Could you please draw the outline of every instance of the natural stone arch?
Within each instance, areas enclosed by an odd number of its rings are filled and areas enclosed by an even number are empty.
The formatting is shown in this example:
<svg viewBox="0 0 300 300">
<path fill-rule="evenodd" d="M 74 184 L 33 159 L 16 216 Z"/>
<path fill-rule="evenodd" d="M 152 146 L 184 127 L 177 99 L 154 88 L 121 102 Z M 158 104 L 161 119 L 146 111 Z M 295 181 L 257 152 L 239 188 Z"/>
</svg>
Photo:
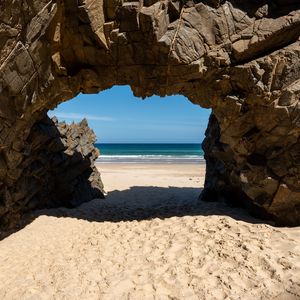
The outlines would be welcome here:
<svg viewBox="0 0 300 300">
<path fill-rule="evenodd" d="M 73 132 L 82 130 L 52 123 L 46 116 L 46 111 L 80 93 L 95 93 L 116 85 L 129 84 L 136 96 L 183 94 L 193 102 L 213 110 L 208 127 L 204 147 L 207 164 L 206 182 L 202 198 L 227 198 L 232 201 L 245 203 L 257 213 L 268 215 L 280 224 L 299 225 L 300 187 L 300 40 L 300 5 L 298 0 L 254 1 L 232 0 L 228 1 L 214 0 L 193 1 L 149 0 L 132 1 L 118 0 L 27 0 L 21 1 L 1 0 L 0 5 L 0 119 L 0 217 L 2 225 L 13 224 L 23 212 L 37 207 L 58 205 L 53 199 L 61 199 L 68 195 L 66 205 L 74 205 L 74 187 L 81 189 L 91 182 L 92 187 L 86 199 L 101 194 L 101 183 L 99 175 L 93 165 L 93 160 L 96 155 L 92 148 L 85 154 L 88 143 L 77 136 L 78 142 L 76 147 L 63 144 Z M 68 168 L 69 161 L 74 165 L 74 150 L 83 172 L 70 177 L 66 176 L 64 189 L 57 190 L 50 173 Z M 46 158 L 53 153 L 64 156 L 65 166 Z M 93 136 L 84 123 L 83 128 L 92 140 Z M 43 183 L 41 175 L 49 174 Z M 35 166 L 36 157 L 41 164 Z"/>
</svg>

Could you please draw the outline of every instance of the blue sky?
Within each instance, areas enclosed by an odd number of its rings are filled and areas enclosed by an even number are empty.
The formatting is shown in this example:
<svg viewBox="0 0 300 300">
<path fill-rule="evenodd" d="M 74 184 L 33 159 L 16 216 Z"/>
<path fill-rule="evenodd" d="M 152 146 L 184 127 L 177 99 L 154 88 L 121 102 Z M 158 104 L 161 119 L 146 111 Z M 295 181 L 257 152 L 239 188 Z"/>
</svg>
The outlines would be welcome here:
<svg viewBox="0 0 300 300">
<path fill-rule="evenodd" d="M 63 120 L 69 123 L 73 121 L 77 122 L 84 118 L 88 120 L 89 125 L 93 129 L 97 136 L 97 142 L 104 143 L 198 143 L 202 142 L 207 125 L 210 111 L 193 104 L 182 96 L 171 96 L 162 98 L 155 96 L 148 98 L 144 100 L 134 97 L 129 86 L 116 86 L 109 90 L 105 90 L 98 94 L 90 95 L 80 94 L 75 98 L 59 105 L 55 110 L 48 113 L 50 117 L 56 115 L 59 120 Z"/>
</svg>

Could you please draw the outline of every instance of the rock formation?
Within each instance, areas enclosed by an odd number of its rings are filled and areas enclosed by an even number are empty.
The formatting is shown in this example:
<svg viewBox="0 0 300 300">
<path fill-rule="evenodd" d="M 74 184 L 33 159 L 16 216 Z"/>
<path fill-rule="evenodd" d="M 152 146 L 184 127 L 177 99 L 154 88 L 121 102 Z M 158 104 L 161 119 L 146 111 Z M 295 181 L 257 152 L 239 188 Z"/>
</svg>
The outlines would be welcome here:
<svg viewBox="0 0 300 300">
<path fill-rule="evenodd" d="M 30 171 L 26 162 L 30 157 L 34 160 L 37 154 L 30 148 L 30 143 L 42 143 L 33 133 L 37 125 L 49 109 L 79 93 L 95 93 L 116 85 L 129 84 L 136 96 L 145 97 L 156 94 L 161 96 L 175 94 L 185 95 L 190 101 L 213 111 L 209 124 L 204 145 L 208 168 L 203 199 L 218 198 L 245 204 L 255 212 L 273 218 L 278 224 L 295 225 L 300 224 L 300 42 L 300 0 L 252 0 L 201 0 L 144 0 L 136 1 L 114 0 L 26 0 L 22 1 L 0 0 L 0 218 L 11 222 L 24 211 L 25 203 L 35 202 L 32 207 L 47 205 L 53 202 L 53 197 L 42 199 L 41 195 L 55 195 L 58 200 L 60 194 L 47 185 L 47 190 L 41 189 L 38 196 L 29 193 L 18 196 L 20 182 Z M 50 159 L 42 173 L 55 169 L 54 161 Z M 26 186 L 34 185 L 32 177 L 27 177 Z M 92 173 L 96 182 L 100 182 L 96 173 Z M 43 146 L 48 151 L 48 144 Z"/>
<path fill-rule="evenodd" d="M 84 202 L 97 198 L 103 198 L 103 186 L 98 172 L 93 163 L 99 155 L 99 151 L 94 146 L 96 136 L 90 128 L 85 120 L 78 124 L 74 124 L 68 125 L 64 123 L 59 123 L 56 118 L 51 119 L 45 115 L 41 120 L 34 124 L 26 141 L 26 151 L 18 169 L 22 171 L 21 175 L 15 184 L 9 190 L 10 199 L 15 202 L 2 208 L 1 226 L 5 228 L 17 225 L 17 222 L 22 213 L 32 210 L 32 209 L 57 207 L 62 206 L 71 207 L 75 207 Z"/>
</svg>

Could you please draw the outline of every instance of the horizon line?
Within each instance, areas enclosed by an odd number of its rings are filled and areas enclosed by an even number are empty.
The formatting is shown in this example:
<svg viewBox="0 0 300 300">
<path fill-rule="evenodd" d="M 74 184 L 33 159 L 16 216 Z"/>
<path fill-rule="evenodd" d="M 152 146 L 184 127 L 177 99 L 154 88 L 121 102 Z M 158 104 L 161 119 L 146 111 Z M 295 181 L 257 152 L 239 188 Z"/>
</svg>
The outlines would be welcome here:
<svg viewBox="0 0 300 300">
<path fill-rule="evenodd" d="M 95 142 L 95 144 L 202 144 L 202 142 Z"/>
</svg>

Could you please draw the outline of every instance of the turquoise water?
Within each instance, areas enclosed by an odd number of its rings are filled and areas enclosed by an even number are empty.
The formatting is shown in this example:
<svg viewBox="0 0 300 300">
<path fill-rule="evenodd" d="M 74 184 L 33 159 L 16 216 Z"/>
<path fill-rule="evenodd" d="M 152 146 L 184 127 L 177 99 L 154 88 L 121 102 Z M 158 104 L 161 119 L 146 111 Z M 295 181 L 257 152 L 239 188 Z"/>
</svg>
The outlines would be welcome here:
<svg viewBox="0 0 300 300">
<path fill-rule="evenodd" d="M 96 147 L 100 149 L 101 154 L 99 158 L 98 157 L 98 162 L 103 163 L 191 163 L 204 162 L 203 151 L 200 144 L 96 144 Z"/>
</svg>

